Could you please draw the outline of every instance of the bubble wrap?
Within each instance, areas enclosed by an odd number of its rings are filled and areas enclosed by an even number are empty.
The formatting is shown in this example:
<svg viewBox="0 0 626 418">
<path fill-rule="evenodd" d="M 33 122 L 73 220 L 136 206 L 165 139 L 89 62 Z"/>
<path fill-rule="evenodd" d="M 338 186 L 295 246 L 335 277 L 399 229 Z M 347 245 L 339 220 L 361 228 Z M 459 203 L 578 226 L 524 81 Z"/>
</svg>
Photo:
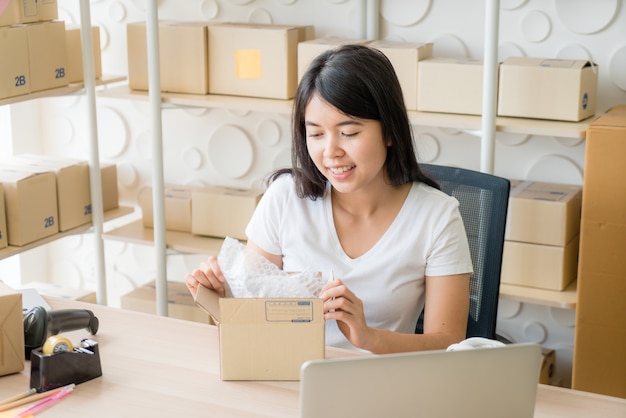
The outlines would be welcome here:
<svg viewBox="0 0 626 418">
<path fill-rule="evenodd" d="M 231 237 L 226 237 L 218 255 L 218 262 L 227 282 L 226 297 L 247 298 L 253 297 L 272 298 L 313 298 L 318 297 L 324 284 L 322 276 L 320 272 L 305 270 L 297 273 L 285 272 L 257 252 L 248 248 L 237 240 Z"/>
</svg>

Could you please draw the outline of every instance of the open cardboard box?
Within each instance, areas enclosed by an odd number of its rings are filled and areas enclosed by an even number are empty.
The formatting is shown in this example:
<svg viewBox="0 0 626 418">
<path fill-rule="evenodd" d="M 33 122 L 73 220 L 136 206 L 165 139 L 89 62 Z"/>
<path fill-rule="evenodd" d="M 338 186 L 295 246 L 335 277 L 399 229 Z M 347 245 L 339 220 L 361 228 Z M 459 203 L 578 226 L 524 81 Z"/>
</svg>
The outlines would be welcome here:
<svg viewBox="0 0 626 418">
<path fill-rule="evenodd" d="M 300 380 L 300 367 L 305 361 L 325 358 L 325 330 L 322 299 L 316 298 L 222 298 L 216 292 L 200 285 L 195 298 L 196 303 L 211 316 L 219 327 L 221 380 Z"/>
</svg>

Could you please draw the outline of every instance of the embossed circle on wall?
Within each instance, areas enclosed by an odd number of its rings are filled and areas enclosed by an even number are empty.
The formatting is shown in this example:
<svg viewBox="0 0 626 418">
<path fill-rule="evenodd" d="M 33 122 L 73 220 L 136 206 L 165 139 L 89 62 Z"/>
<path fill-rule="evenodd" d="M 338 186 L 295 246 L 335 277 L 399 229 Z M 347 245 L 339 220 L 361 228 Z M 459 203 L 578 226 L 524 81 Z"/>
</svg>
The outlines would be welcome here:
<svg viewBox="0 0 626 418">
<path fill-rule="evenodd" d="M 575 311 L 570 309 L 550 308 L 549 313 L 554 322 L 558 324 L 563 327 L 570 328 L 575 326 Z"/>
<path fill-rule="evenodd" d="M 254 10 L 249 13 L 248 18 L 248 22 L 252 23 L 265 24 L 269 24 L 273 23 L 271 14 L 265 9 L 260 8 Z"/>
<path fill-rule="evenodd" d="M 501 62 L 510 57 L 526 56 L 526 54 L 522 47 L 517 44 L 513 42 L 503 42 L 498 45 L 498 58 Z"/>
<path fill-rule="evenodd" d="M 536 321 L 529 321 L 524 325 L 523 330 L 524 340 L 530 342 L 540 344 L 546 341 L 547 335 L 547 331 L 544 325 Z"/>
<path fill-rule="evenodd" d="M 80 289 L 82 287 L 83 281 L 80 269 L 74 261 L 62 260 L 53 263 L 52 267 L 51 282 L 63 287 L 67 287 Z"/>
<path fill-rule="evenodd" d="M 215 19 L 218 15 L 220 10 L 219 5 L 215 0 L 203 0 L 200 6 L 201 10 L 201 14 L 208 20 Z"/>
<path fill-rule="evenodd" d="M 610 78 L 613 83 L 619 88 L 624 91 L 626 91 L 626 46 L 623 46 L 620 48 L 611 55 L 609 65 Z"/>
<path fill-rule="evenodd" d="M 267 119 L 259 123 L 256 128 L 256 136 L 259 141 L 268 146 L 273 146 L 279 143 L 281 134 L 281 130 L 279 125 L 275 121 Z"/>
<path fill-rule="evenodd" d="M 509 146 L 517 146 L 521 145 L 525 143 L 530 139 L 530 135 L 518 134 L 502 132 L 496 132 L 496 141 L 504 145 Z"/>
<path fill-rule="evenodd" d="M 469 58 L 469 51 L 467 46 L 461 38 L 453 34 L 443 34 L 433 39 L 433 56 L 452 58 Z"/>
<path fill-rule="evenodd" d="M 251 3 L 253 1 L 251 0 L 229 0 L 230 3 L 237 5 L 246 5 Z"/>
<path fill-rule="evenodd" d="M 49 140 L 51 147 L 59 148 L 70 144 L 74 140 L 75 134 L 75 128 L 72 121 L 68 118 L 63 116 L 57 116 L 48 120 L 46 126 L 46 130 L 51 133 Z"/>
<path fill-rule="evenodd" d="M 521 311 L 522 307 L 522 303 L 518 301 L 503 299 L 501 299 L 498 304 L 498 310 L 497 314 L 498 318 L 507 319 L 511 319 L 517 316 Z"/>
<path fill-rule="evenodd" d="M 528 13 L 521 19 L 521 31 L 525 39 L 530 42 L 540 42 L 545 40 L 550 35 L 552 26 L 549 16 L 543 12 L 535 10 Z"/>
<path fill-rule="evenodd" d="M 286 168 L 290 168 L 292 166 L 291 161 L 291 157 L 290 150 L 285 149 L 276 154 L 272 162 L 272 169 Z"/>
<path fill-rule="evenodd" d="M 534 162 L 530 167 L 525 177 L 527 180 L 542 181 L 547 181 L 570 184 L 582 184 L 582 169 L 572 160 L 565 156 L 552 154 L 543 156 Z M 559 178 L 554 178 L 556 174 Z"/>
<path fill-rule="evenodd" d="M 434 135 L 427 133 L 421 133 L 417 135 L 416 141 L 417 153 L 419 161 L 424 162 L 431 162 L 437 159 L 439 155 L 440 151 L 439 141 Z"/>
<path fill-rule="evenodd" d="M 196 170 L 200 169 L 202 167 L 204 159 L 201 150 L 196 147 L 190 147 L 185 148 L 182 153 L 182 158 L 185 165 L 189 168 Z"/>
<path fill-rule="evenodd" d="M 501 9 L 506 10 L 514 10 L 519 8 L 528 2 L 526 1 L 528 0 L 501 0 L 500 5 L 501 5 Z"/>
<path fill-rule="evenodd" d="M 118 111 L 110 107 L 102 106 L 97 108 L 97 121 L 98 127 L 99 149 L 101 156 L 105 158 L 110 158 L 119 157 L 127 148 L 129 141 L 128 129 L 125 121 Z"/>
<path fill-rule="evenodd" d="M 386 21 L 398 26 L 411 26 L 421 21 L 426 16 L 430 9 L 432 2 L 429 0 L 387 0 L 381 3 L 381 14 Z"/>
<path fill-rule="evenodd" d="M 97 21 L 92 24 L 99 27 L 100 43 L 100 47 L 101 51 L 107 49 L 110 43 L 110 35 L 109 30 L 105 24 Z M 121 22 L 124 20 L 120 21 Z"/>
<path fill-rule="evenodd" d="M 592 34 L 600 31 L 606 28 L 611 22 L 615 16 L 619 8 L 619 0 L 587 1 L 589 0 L 555 0 L 555 7 L 558 17 L 570 31 L 581 34 Z"/>
<path fill-rule="evenodd" d="M 151 130 L 145 130 L 140 132 L 137 137 L 134 141 L 134 146 L 136 154 L 142 158 L 149 161 L 153 158 L 152 144 L 153 140 Z"/>
<path fill-rule="evenodd" d="M 589 50 L 584 47 L 582 44 L 571 43 L 564 46 L 557 51 L 556 57 L 560 59 L 581 60 L 586 60 L 593 61 L 592 56 Z"/>
<path fill-rule="evenodd" d="M 243 130 L 235 126 L 230 125 L 226 125 L 217 129 L 211 136 L 209 140 L 208 151 L 209 160 L 215 168 L 215 170 L 226 177 L 234 178 L 238 178 L 246 174 L 252 166 L 253 158 L 253 148 L 249 137 Z"/>
<path fill-rule="evenodd" d="M 115 22 L 120 23 L 124 21 L 126 17 L 127 13 L 126 6 L 120 2 L 117 1 L 109 5 L 108 13 L 110 18 Z"/>
<path fill-rule="evenodd" d="M 155 255 L 153 247 L 148 246 L 144 245 L 133 245 L 131 248 L 132 259 L 139 269 L 141 271 L 148 277 L 154 274 L 156 263 Z"/>
<path fill-rule="evenodd" d="M 118 181 L 120 185 L 128 189 L 132 189 L 138 184 L 139 180 L 139 176 L 137 171 L 135 167 L 129 162 L 117 162 L 117 167 Z"/>
</svg>

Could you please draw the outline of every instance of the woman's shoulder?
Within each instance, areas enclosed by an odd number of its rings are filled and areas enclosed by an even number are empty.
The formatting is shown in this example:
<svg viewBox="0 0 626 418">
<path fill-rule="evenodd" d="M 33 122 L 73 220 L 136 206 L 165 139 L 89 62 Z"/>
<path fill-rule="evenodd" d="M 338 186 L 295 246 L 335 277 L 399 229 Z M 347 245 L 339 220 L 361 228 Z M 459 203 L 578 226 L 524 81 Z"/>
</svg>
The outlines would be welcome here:
<svg viewBox="0 0 626 418">
<path fill-rule="evenodd" d="M 423 202 L 427 202 L 431 205 L 438 206 L 450 206 L 455 207 L 459 205 L 457 199 L 438 189 L 422 182 L 414 182 L 411 191 L 414 200 Z"/>
</svg>

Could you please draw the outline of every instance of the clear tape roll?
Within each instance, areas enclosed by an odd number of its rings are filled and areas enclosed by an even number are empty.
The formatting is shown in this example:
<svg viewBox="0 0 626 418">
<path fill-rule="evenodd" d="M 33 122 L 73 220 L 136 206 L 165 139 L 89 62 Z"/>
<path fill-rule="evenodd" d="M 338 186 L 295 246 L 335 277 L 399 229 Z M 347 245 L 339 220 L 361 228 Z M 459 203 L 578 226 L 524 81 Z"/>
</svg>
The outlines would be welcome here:
<svg viewBox="0 0 626 418">
<path fill-rule="evenodd" d="M 60 336 L 50 336 L 45 342 L 42 349 L 42 354 L 54 354 L 64 352 L 69 352 L 73 351 L 73 346 L 71 342 L 67 338 Z"/>
</svg>

